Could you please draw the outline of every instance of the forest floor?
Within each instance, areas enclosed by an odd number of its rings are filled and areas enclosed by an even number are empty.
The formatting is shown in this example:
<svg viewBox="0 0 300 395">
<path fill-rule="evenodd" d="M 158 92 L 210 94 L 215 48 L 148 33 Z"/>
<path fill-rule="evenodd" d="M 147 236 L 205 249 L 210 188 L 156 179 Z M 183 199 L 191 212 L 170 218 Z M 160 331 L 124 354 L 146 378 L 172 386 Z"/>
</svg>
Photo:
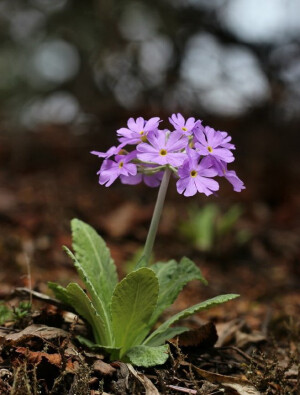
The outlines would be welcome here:
<svg viewBox="0 0 300 395">
<path fill-rule="evenodd" d="M 86 349 L 77 342 L 76 335 L 88 330 L 82 321 L 71 312 L 64 311 L 51 300 L 43 300 L 43 295 L 53 296 L 47 287 L 47 282 L 54 280 L 63 285 L 78 278 L 70 260 L 61 249 L 62 245 L 71 246 L 69 222 L 74 216 L 91 224 L 106 240 L 117 265 L 120 277 L 124 276 L 141 250 L 151 217 L 157 191 L 141 186 L 130 187 L 119 184 L 107 189 L 97 184 L 97 159 L 81 155 L 89 150 L 89 143 L 80 138 L 62 141 L 52 133 L 50 138 L 47 133 L 41 134 L 38 141 L 29 141 L 26 150 L 19 145 L 13 151 L 11 142 L 2 145 L 1 157 L 10 159 L 0 170 L 0 329 L 0 394 L 145 394 L 300 394 L 300 265 L 300 224 L 299 219 L 300 193 L 289 194 L 275 204 L 258 193 L 250 193 L 257 187 L 255 179 L 246 180 L 247 190 L 235 196 L 225 185 L 219 196 L 208 200 L 202 197 L 187 199 L 177 195 L 173 183 L 170 188 L 155 248 L 155 259 L 165 261 L 187 256 L 199 266 L 210 284 L 206 287 L 195 282 L 188 285 L 175 303 L 162 318 L 198 302 L 222 293 L 239 293 L 240 298 L 197 315 L 187 322 L 193 331 L 170 341 L 170 357 L 165 365 L 152 368 L 133 367 L 117 361 L 111 363 L 103 354 Z M 188 230 L 197 225 L 192 219 L 205 222 L 201 214 L 209 202 L 219 211 L 213 220 L 225 223 L 223 232 L 216 226 L 208 230 L 211 239 L 205 241 L 201 235 L 197 239 L 190 236 Z M 238 207 L 238 214 L 227 215 L 231 207 Z"/>
</svg>

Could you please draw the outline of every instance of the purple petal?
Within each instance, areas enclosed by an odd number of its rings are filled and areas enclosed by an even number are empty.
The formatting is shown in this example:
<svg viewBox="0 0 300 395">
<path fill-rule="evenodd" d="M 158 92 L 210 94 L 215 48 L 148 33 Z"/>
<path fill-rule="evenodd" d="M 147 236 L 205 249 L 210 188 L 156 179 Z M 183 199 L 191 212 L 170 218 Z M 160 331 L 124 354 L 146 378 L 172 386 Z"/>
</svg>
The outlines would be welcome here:
<svg viewBox="0 0 300 395">
<path fill-rule="evenodd" d="M 170 133 L 168 140 L 166 144 L 166 149 L 169 151 L 175 151 L 180 150 L 184 148 L 188 145 L 188 140 L 186 137 L 182 136 L 182 133 L 180 132 L 175 131 L 175 132 Z"/>
<path fill-rule="evenodd" d="M 190 117 L 186 122 L 186 123 L 185 127 L 189 130 L 192 130 L 194 128 L 195 124 L 195 119 L 194 117 Z"/>
<path fill-rule="evenodd" d="M 209 151 L 208 151 L 207 147 L 205 147 L 201 144 L 200 143 L 196 143 L 195 146 L 195 147 L 197 150 L 197 151 L 199 154 L 204 156 L 209 155 Z"/>
<path fill-rule="evenodd" d="M 204 146 L 208 145 L 206 140 L 204 131 L 199 128 L 198 128 L 194 130 L 194 135 L 197 141 Z"/>
<path fill-rule="evenodd" d="M 214 177 L 218 175 L 218 173 L 216 169 L 212 168 L 205 168 L 207 169 L 203 169 L 199 170 L 199 174 L 204 177 Z"/>
<path fill-rule="evenodd" d="M 135 164 L 129 163 L 128 164 L 124 164 L 123 168 L 122 169 L 122 170 L 127 172 L 127 174 L 133 175 L 133 176 L 137 174 L 137 166 Z"/>
<path fill-rule="evenodd" d="M 234 161 L 234 157 L 232 153 L 228 150 L 225 148 L 215 148 L 217 149 L 213 149 L 212 155 L 217 157 L 227 163 L 233 162 Z"/>
<path fill-rule="evenodd" d="M 144 127 L 144 131 L 150 132 L 149 131 L 157 129 L 159 125 L 160 119 L 159 117 L 154 117 L 150 119 L 146 122 L 146 123 Z"/>
<path fill-rule="evenodd" d="M 155 152 L 151 153 L 151 152 L 138 153 L 137 158 L 143 162 L 148 162 L 156 164 L 165 164 L 165 162 L 163 163 L 161 163 L 161 158 L 165 158 L 164 157 L 158 154 L 156 150 Z"/>
<path fill-rule="evenodd" d="M 195 181 L 198 191 L 205 194 L 207 196 L 211 195 L 213 192 L 211 191 L 215 191 L 219 189 L 219 185 L 216 181 L 212 179 L 199 176 L 197 176 L 196 178 L 195 176 Z"/>
<path fill-rule="evenodd" d="M 161 158 L 166 158 L 166 162 L 161 164 L 169 164 L 174 167 L 178 167 L 181 166 L 186 158 L 186 154 L 184 153 L 169 153 L 164 157 Z"/>
<path fill-rule="evenodd" d="M 182 194 L 184 190 L 185 190 L 187 186 L 189 181 L 189 177 L 184 177 L 186 178 L 181 178 L 177 181 L 176 185 L 178 193 Z"/>
<path fill-rule="evenodd" d="M 208 126 L 206 126 L 205 129 L 205 133 L 207 141 L 207 145 L 212 146 L 213 144 L 213 142 L 215 134 L 215 130 L 212 128 Z"/>
<path fill-rule="evenodd" d="M 234 191 L 239 192 L 241 192 L 242 189 L 245 189 L 244 183 L 243 182 L 237 175 L 235 171 L 228 171 L 225 173 L 225 177 L 233 186 Z"/>
<path fill-rule="evenodd" d="M 147 186 L 152 187 L 156 187 L 160 185 L 164 172 L 159 172 L 152 175 L 145 175 L 143 176 L 143 180 Z"/>
<path fill-rule="evenodd" d="M 119 174 L 118 172 L 111 172 L 107 170 L 108 171 L 104 170 L 106 171 L 101 172 L 99 178 L 99 182 L 102 186 L 104 183 L 106 187 L 108 187 L 118 178 Z"/>
<path fill-rule="evenodd" d="M 120 176 L 120 179 L 123 184 L 134 185 L 135 185 L 139 184 L 142 180 L 142 174 L 137 174 L 133 176 L 131 175 L 127 176 L 123 175 Z"/>
<path fill-rule="evenodd" d="M 140 160 L 139 155 L 139 153 L 144 153 L 148 152 L 151 153 L 155 153 L 157 154 L 159 150 L 159 146 L 158 148 L 155 148 L 151 145 L 146 143 L 142 143 L 137 145 L 137 149 L 138 153 L 137 156 Z"/>
<path fill-rule="evenodd" d="M 125 127 L 121 128 L 117 130 L 117 134 L 120 136 L 127 137 L 131 137 L 132 135 L 132 131 L 127 128 L 123 128 Z"/>
<path fill-rule="evenodd" d="M 158 130 L 155 132 L 150 132 L 147 136 L 148 140 L 156 149 L 158 151 L 163 148 L 165 148 L 166 140 L 166 132 L 162 130 Z"/>
</svg>

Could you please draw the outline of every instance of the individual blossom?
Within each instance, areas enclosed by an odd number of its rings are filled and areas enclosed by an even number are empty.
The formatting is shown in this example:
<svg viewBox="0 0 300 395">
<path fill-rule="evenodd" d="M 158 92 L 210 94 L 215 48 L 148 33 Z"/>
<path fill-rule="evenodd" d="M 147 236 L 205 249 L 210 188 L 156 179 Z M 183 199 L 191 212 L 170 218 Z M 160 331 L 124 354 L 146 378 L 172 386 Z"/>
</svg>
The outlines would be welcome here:
<svg viewBox="0 0 300 395">
<path fill-rule="evenodd" d="M 187 155 L 181 151 L 186 148 L 188 142 L 187 138 L 180 133 L 176 131 L 172 133 L 168 131 L 158 130 L 157 132 L 147 134 L 148 142 L 137 145 L 137 157 L 140 161 L 152 163 L 160 165 L 170 165 L 174 167 L 181 166 Z"/>
<path fill-rule="evenodd" d="M 212 166 L 217 172 L 218 176 L 225 177 L 232 185 L 235 192 L 241 192 L 241 190 L 245 189 L 244 183 L 243 182 L 237 175 L 235 171 L 227 169 L 227 163 L 224 162 L 215 158 L 215 157 L 206 156 L 203 160 L 203 162 L 207 164 L 207 166 Z"/>
<path fill-rule="evenodd" d="M 176 184 L 178 193 L 183 194 L 188 197 L 188 196 L 194 196 L 197 192 L 204 193 L 207 197 L 213 193 L 219 189 L 219 185 L 218 182 L 211 178 L 217 175 L 217 171 L 211 165 L 208 161 L 199 161 L 199 155 L 194 150 L 188 149 L 188 157 L 183 164 L 183 166 L 178 169 L 178 173 L 179 179 Z"/>
<path fill-rule="evenodd" d="M 118 136 L 119 136 L 119 140 L 127 144 L 136 144 L 147 141 L 147 136 L 149 132 L 155 131 L 158 127 L 160 121 L 160 117 L 153 117 L 147 121 L 140 117 L 135 120 L 132 118 L 129 119 L 127 123 L 128 128 L 122 128 L 116 131 Z"/>
<path fill-rule="evenodd" d="M 114 160 L 107 159 L 103 162 L 101 167 L 97 174 L 99 174 L 99 183 L 108 187 L 121 175 L 128 176 L 135 176 L 137 173 L 137 166 L 133 163 L 129 163 L 132 159 L 136 158 L 136 152 L 134 151 L 129 154 L 125 155 L 117 155 Z"/>
<path fill-rule="evenodd" d="M 203 130 L 199 129 L 195 130 L 194 135 L 196 140 L 195 147 L 199 153 L 204 156 L 209 155 L 215 157 L 220 160 L 222 160 L 227 163 L 234 162 L 234 157 L 232 153 L 225 145 L 229 143 L 226 140 L 226 136 L 223 135 L 223 132 L 219 132 L 208 126 L 206 126 Z M 223 142 L 225 138 L 225 143 Z"/>
<path fill-rule="evenodd" d="M 195 121 L 195 117 L 192 117 L 188 118 L 185 122 L 185 118 L 179 113 L 177 115 L 173 113 L 171 117 L 169 117 L 169 122 L 174 126 L 175 130 L 180 131 L 182 134 L 187 135 L 191 135 L 196 125 L 196 124 L 200 123 L 201 125 L 201 121 Z"/>
<path fill-rule="evenodd" d="M 90 153 L 97 156 L 101 158 L 106 158 L 106 159 L 114 155 L 115 155 L 119 154 L 122 149 L 126 144 L 127 143 L 122 143 L 117 146 L 113 146 L 106 151 L 107 152 L 91 151 Z"/>
</svg>

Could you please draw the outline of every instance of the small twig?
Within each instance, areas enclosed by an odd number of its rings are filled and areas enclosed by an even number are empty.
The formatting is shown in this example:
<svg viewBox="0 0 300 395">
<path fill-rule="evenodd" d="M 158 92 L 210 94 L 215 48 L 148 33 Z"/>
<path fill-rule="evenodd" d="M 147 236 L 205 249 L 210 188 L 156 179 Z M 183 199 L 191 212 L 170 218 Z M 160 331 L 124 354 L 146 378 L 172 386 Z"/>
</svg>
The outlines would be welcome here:
<svg viewBox="0 0 300 395">
<path fill-rule="evenodd" d="M 197 390 L 193 390 L 193 389 L 186 388 L 179 386 L 171 385 L 167 385 L 167 387 L 176 391 L 185 393 L 190 394 L 197 394 Z"/>
<path fill-rule="evenodd" d="M 73 308 L 60 302 L 59 300 L 52 298 L 45 294 L 43 294 L 39 292 L 31 290 L 25 287 L 19 287 L 15 288 L 11 295 L 13 297 L 15 296 L 23 298 L 33 298 L 58 307 L 59 308 L 63 310 L 69 311 L 74 313 L 75 311 Z"/>
<path fill-rule="evenodd" d="M 221 350 L 230 350 L 234 351 L 240 355 L 246 360 L 250 362 L 254 360 L 255 360 L 255 362 L 260 368 L 264 368 L 264 364 L 258 361 L 257 358 L 252 357 L 247 354 L 243 351 L 237 347 L 233 346 L 227 346 L 223 347 L 219 347 L 216 349 Z"/>
<path fill-rule="evenodd" d="M 0 325 L 0 330 L 10 332 L 14 332 L 15 330 L 15 329 L 7 327 L 1 326 Z"/>
<path fill-rule="evenodd" d="M 29 298 L 29 302 L 32 309 L 32 284 L 31 273 L 30 260 L 28 254 L 25 253 L 25 258 L 27 269 L 28 281 L 28 285 L 30 292 Z"/>
<path fill-rule="evenodd" d="M 270 321 L 271 321 L 273 309 L 270 307 L 268 307 L 265 317 L 262 323 L 261 330 L 264 335 L 267 336 L 268 328 Z"/>
</svg>

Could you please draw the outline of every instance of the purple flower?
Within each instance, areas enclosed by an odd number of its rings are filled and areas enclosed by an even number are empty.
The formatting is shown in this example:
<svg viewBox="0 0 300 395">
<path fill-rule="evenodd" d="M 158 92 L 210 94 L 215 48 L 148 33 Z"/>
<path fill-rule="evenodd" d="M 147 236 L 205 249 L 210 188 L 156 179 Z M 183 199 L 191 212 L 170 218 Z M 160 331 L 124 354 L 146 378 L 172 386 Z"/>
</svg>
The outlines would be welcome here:
<svg viewBox="0 0 300 395">
<path fill-rule="evenodd" d="M 127 143 L 122 143 L 117 146 L 113 146 L 106 151 L 107 152 L 91 151 L 90 153 L 97 156 L 101 158 L 106 158 L 106 159 L 114 155 L 117 155 L 126 144 Z"/>
<path fill-rule="evenodd" d="M 179 179 L 176 184 L 178 193 L 182 194 L 182 193 L 186 196 L 193 196 L 198 192 L 203 193 L 207 196 L 211 194 L 219 189 L 219 185 L 216 181 L 210 178 L 217 175 L 217 171 L 211 167 L 210 163 L 203 161 L 199 162 L 199 155 L 193 150 L 188 150 L 188 159 L 184 163 L 182 167 L 178 169 Z"/>
<path fill-rule="evenodd" d="M 149 143 L 142 143 L 136 146 L 138 151 L 137 158 L 143 162 L 148 162 L 160 165 L 166 165 L 168 164 L 175 167 L 181 166 L 186 157 L 186 153 L 180 152 L 187 146 L 188 142 L 187 138 L 181 135 L 181 133 L 176 131 L 172 133 L 168 131 L 159 130 L 153 133 L 149 133 L 147 137 Z"/>
<path fill-rule="evenodd" d="M 115 161 L 108 159 L 104 160 L 100 169 L 97 173 L 99 176 L 99 183 L 108 187 L 121 175 L 127 176 L 129 175 L 134 176 L 137 172 L 137 167 L 134 163 L 129 163 L 132 159 L 136 158 L 136 151 L 126 155 L 118 155 L 115 157 Z"/>
<path fill-rule="evenodd" d="M 122 128 L 116 131 L 119 137 L 119 141 L 129 144 L 135 144 L 147 141 L 147 134 L 151 131 L 155 131 L 158 127 L 160 121 L 160 117 L 153 117 L 147 121 L 140 117 L 135 120 L 132 118 L 129 119 L 127 123 L 128 128 Z"/>
<path fill-rule="evenodd" d="M 176 115 L 177 114 L 172 114 L 172 115 L 169 119 L 170 123 L 174 126 L 175 130 L 180 132 L 185 135 L 191 135 L 194 128 L 196 124 L 200 122 L 201 124 L 201 121 L 195 121 L 195 118 L 191 117 L 189 118 L 185 121 L 184 117 L 179 113 Z"/>
<path fill-rule="evenodd" d="M 235 149 L 227 132 L 217 131 L 208 126 L 204 127 L 201 121 L 191 117 L 185 120 L 181 113 L 173 114 L 169 119 L 175 130 L 159 130 L 160 117 L 153 117 L 147 121 L 141 117 L 136 119 L 130 118 L 127 123 L 127 128 L 120 128 L 117 133 L 120 144 L 112 147 L 105 152 L 91 151 L 92 154 L 104 159 L 99 172 L 99 184 L 110 186 L 119 176 L 122 183 L 134 185 L 143 181 L 147 186 L 155 187 L 160 185 L 166 167 L 170 168 L 179 178 L 176 185 L 178 192 L 187 196 L 191 196 L 199 192 L 210 195 L 219 189 L 219 185 L 212 177 L 218 176 L 225 177 L 233 186 L 234 191 L 239 192 L 246 187 L 233 170 L 227 170 L 227 164 L 235 160 L 231 150 Z M 128 153 L 124 148 L 127 143 L 136 145 L 133 151 Z"/>
<path fill-rule="evenodd" d="M 195 135 L 196 141 L 195 146 L 200 155 L 206 156 L 209 155 L 215 157 L 220 160 L 222 160 L 227 163 L 233 162 L 234 158 L 232 152 L 225 145 L 229 143 L 223 133 L 225 132 L 219 132 L 208 126 L 206 126 L 203 130 L 199 129 L 195 130 Z M 225 138 L 225 143 L 223 142 Z"/>
<path fill-rule="evenodd" d="M 234 191 L 237 192 L 241 192 L 241 190 L 246 188 L 245 187 L 243 181 L 238 177 L 235 171 L 229 170 L 227 168 L 227 163 L 223 162 L 222 160 L 218 160 L 217 158 L 209 156 L 207 156 L 203 159 L 202 163 L 204 163 L 208 166 L 212 166 L 216 171 L 218 175 L 218 176 L 225 177 L 233 186 Z"/>
</svg>

